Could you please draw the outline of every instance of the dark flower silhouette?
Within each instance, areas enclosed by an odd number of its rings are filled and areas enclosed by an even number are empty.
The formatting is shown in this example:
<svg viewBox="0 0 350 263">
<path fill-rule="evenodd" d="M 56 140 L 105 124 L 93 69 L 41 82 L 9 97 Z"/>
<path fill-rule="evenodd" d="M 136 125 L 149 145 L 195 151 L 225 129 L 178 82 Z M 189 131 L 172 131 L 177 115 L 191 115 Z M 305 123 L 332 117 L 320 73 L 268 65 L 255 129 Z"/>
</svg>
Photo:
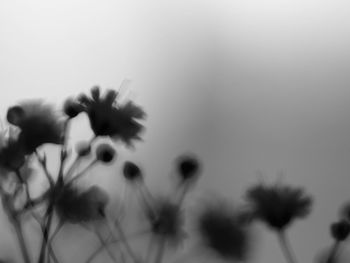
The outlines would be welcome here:
<svg viewBox="0 0 350 263">
<path fill-rule="evenodd" d="M 347 221 L 343 220 L 338 221 L 340 222 L 336 222 L 330 225 L 330 231 L 333 238 L 337 241 L 343 241 L 349 236 L 350 230 L 350 225 Z"/>
<path fill-rule="evenodd" d="M 40 146 L 46 143 L 61 144 L 64 131 L 64 124 L 62 119 L 51 105 L 44 104 L 41 100 L 28 100 L 17 106 L 14 106 L 8 109 L 7 116 L 7 120 L 12 124 L 20 128 L 20 133 L 18 139 L 18 141 L 22 146 L 26 154 L 29 154 L 33 152 Z"/>
<path fill-rule="evenodd" d="M 64 102 L 63 109 L 64 113 L 70 118 L 73 118 L 80 114 L 84 109 L 82 105 L 75 100 L 71 98 L 69 98 Z"/>
<path fill-rule="evenodd" d="M 177 170 L 180 176 L 182 181 L 187 181 L 193 179 L 199 175 L 199 173 L 200 165 L 198 160 L 195 156 L 191 155 L 182 155 L 184 156 L 180 156 L 177 160 Z"/>
<path fill-rule="evenodd" d="M 104 163 L 108 163 L 112 162 L 116 154 L 116 152 L 114 148 L 109 144 L 105 143 L 98 145 L 96 149 L 96 159 Z"/>
<path fill-rule="evenodd" d="M 184 221 L 183 218 L 183 214 L 179 207 L 175 204 L 174 204 L 169 200 L 161 197 L 154 200 L 153 207 L 155 209 L 151 210 L 147 209 L 146 212 L 147 217 L 150 224 L 153 235 L 162 239 L 175 245 L 182 241 L 185 236 L 183 228 Z"/>
<path fill-rule="evenodd" d="M 258 184 L 248 189 L 246 193 L 246 197 L 253 209 L 254 216 L 264 222 L 270 227 L 279 231 L 284 229 L 292 223 L 297 218 L 303 218 L 307 216 L 311 210 L 312 200 L 310 196 L 306 194 L 302 188 L 296 188 L 285 185 L 280 185 L 278 184 L 269 186 L 261 184 Z"/>
<path fill-rule="evenodd" d="M 123 174 L 125 178 L 129 181 L 142 180 L 142 173 L 140 169 L 135 163 L 128 161 L 124 163 L 123 170 Z"/>
<path fill-rule="evenodd" d="M 77 187 L 70 185 L 66 185 L 62 190 L 59 195 L 56 202 L 56 209 L 57 213 L 62 220 L 67 222 L 74 223 L 79 223 L 102 219 L 104 218 L 104 210 L 109 200 L 108 194 L 104 190 L 97 186 L 91 186 L 88 190 L 81 192 Z"/>
<path fill-rule="evenodd" d="M 217 255 L 226 260 L 243 260 L 247 257 L 249 249 L 249 241 L 250 239 L 248 226 L 250 225 L 244 220 L 242 220 L 243 217 L 241 212 L 235 209 L 226 202 L 221 201 L 219 202 L 214 202 L 207 204 L 197 218 L 197 230 L 205 248 L 208 248 Z"/>
<path fill-rule="evenodd" d="M 102 98 L 101 96 L 99 87 L 94 87 L 91 91 L 91 98 L 90 98 L 83 94 L 78 99 L 78 100 L 84 108 L 84 110 L 88 115 L 91 127 L 96 136 L 109 136 L 115 140 L 119 139 L 123 141 L 128 145 L 131 145 L 132 140 L 140 139 L 139 135 L 144 127 L 139 122 L 137 122 L 145 117 L 144 111 L 139 107 L 135 105 L 130 101 L 124 105 L 117 105 L 116 99 L 119 94 L 113 90 L 107 90 L 104 96 Z"/>
</svg>

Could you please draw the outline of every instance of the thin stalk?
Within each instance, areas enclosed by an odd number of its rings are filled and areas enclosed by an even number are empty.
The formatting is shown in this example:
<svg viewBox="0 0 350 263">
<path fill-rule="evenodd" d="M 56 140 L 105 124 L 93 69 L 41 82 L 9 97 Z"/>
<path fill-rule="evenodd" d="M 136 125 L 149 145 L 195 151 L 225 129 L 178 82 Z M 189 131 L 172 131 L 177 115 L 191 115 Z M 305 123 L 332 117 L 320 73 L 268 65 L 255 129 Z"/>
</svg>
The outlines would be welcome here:
<svg viewBox="0 0 350 263">
<path fill-rule="evenodd" d="M 90 164 L 86 167 L 74 177 L 67 182 L 67 185 L 71 184 L 75 181 L 82 177 L 82 176 L 86 174 L 87 171 L 97 163 L 99 162 L 97 161 L 99 160 L 95 159 L 94 160 L 90 162 Z"/>
<path fill-rule="evenodd" d="M 117 259 L 116 258 L 112 252 L 109 248 L 108 245 L 103 238 L 100 233 L 96 230 L 95 232 L 98 238 L 101 243 L 101 244 L 105 249 L 107 252 L 109 256 L 113 261 L 113 262 L 117 263 Z"/>
<path fill-rule="evenodd" d="M 46 177 L 50 185 L 50 187 L 53 187 L 54 185 L 54 181 L 52 177 L 47 168 L 46 163 L 46 158 L 45 154 L 44 157 L 40 157 L 39 153 L 35 150 L 35 152 L 34 152 L 37 159 L 39 163 L 40 163 Z"/>
<path fill-rule="evenodd" d="M 115 240 L 112 239 L 112 235 L 110 235 L 103 241 L 107 244 L 106 245 L 102 244 L 90 255 L 86 262 L 87 263 L 88 263 L 92 262 L 95 257 L 100 253 L 101 253 L 103 249 L 107 246 L 114 244 L 116 244 L 120 243 L 120 239 Z M 147 231 L 142 231 L 129 235 L 128 238 L 129 240 L 134 238 L 139 237 L 145 234 L 149 233 L 149 230 L 145 230 Z"/>
<path fill-rule="evenodd" d="M 160 263 L 162 262 L 165 250 L 165 239 L 163 236 L 159 241 L 158 248 L 155 260 L 154 262 L 156 263 Z"/>
<path fill-rule="evenodd" d="M 30 258 L 24 237 L 22 228 L 21 224 L 18 220 L 17 218 L 13 218 L 13 222 L 12 223 L 15 229 L 16 234 L 22 255 L 25 263 L 29 263 L 31 262 Z"/>
<path fill-rule="evenodd" d="M 297 261 L 291 247 L 289 243 L 286 235 L 284 231 L 282 230 L 281 230 L 277 232 L 278 237 L 281 248 L 283 252 L 288 263 L 297 263 Z"/>
<path fill-rule="evenodd" d="M 339 250 L 341 242 L 339 241 L 335 241 L 333 245 L 329 255 L 327 259 L 326 263 L 333 263 Z"/>
<path fill-rule="evenodd" d="M 125 234 L 118 221 L 116 221 L 115 224 L 114 224 L 119 234 L 120 238 L 120 240 L 123 244 L 130 257 L 131 257 L 134 262 L 135 263 L 140 263 L 139 259 L 138 258 L 135 254 L 129 243 Z M 107 219 L 107 225 L 111 233 L 113 233 L 112 229 Z"/>
</svg>

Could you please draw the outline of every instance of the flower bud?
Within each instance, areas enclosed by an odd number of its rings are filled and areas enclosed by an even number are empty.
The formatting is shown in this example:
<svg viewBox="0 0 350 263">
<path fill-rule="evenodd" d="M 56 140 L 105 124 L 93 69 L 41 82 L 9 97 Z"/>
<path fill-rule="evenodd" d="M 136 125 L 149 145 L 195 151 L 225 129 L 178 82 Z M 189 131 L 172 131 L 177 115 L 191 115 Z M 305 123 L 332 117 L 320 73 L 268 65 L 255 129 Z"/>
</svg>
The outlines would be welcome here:
<svg viewBox="0 0 350 263">
<path fill-rule="evenodd" d="M 64 113 L 70 118 L 74 118 L 75 117 L 83 111 L 83 106 L 74 100 L 70 98 L 68 98 L 65 102 L 63 108 Z"/>
<path fill-rule="evenodd" d="M 132 162 L 128 161 L 124 163 L 123 172 L 124 177 L 129 181 L 142 180 L 142 173 L 139 167 L 134 163 Z"/>
<path fill-rule="evenodd" d="M 179 159 L 177 161 L 177 170 L 183 181 L 186 181 L 191 179 L 198 175 L 200 165 L 197 159 L 193 156 L 187 155 L 186 155 L 179 157 Z"/>
<path fill-rule="evenodd" d="M 109 163 L 113 161 L 115 154 L 116 156 L 116 152 L 115 150 L 110 144 L 104 143 L 105 144 L 100 144 L 96 149 L 96 156 L 97 160 L 101 161 L 104 163 Z"/>
<path fill-rule="evenodd" d="M 350 232 L 350 225 L 347 221 L 343 220 L 340 221 L 332 224 L 331 225 L 330 230 L 333 238 L 338 241 L 344 241 L 348 236 Z"/>
</svg>

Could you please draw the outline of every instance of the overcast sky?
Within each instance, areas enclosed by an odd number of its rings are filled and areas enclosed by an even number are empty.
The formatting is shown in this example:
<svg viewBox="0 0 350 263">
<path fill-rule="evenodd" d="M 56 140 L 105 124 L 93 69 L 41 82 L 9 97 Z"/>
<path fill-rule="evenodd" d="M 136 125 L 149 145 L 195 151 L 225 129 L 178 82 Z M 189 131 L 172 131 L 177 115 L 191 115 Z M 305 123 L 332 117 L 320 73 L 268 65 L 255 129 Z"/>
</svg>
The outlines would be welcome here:
<svg viewBox="0 0 350 263">
<path fill-rule="evenodd" d="M 306 221 L 297 222 L 290 232 L 291 241 L 300 262 L 312 262 L 318 250 L 330 244 L 328 224 L 336 219 L 339 207 L 350 198 L 350 73 L 350 5 L 347 1 L 323 0 L 159 1 L 141 1 L 73 0 L 47 1 L 42 0 L 22 1 L 0 1 L 0 108 L 3 112 L 10 105 L 23 98 L 43 97 L 58 104 L 68 96 L 84 91 L 97 84 L 104 88 L 118 88 L 124 78 L 131 79 L 128 96 L 144 107 L 148 115 L 143 143 L 137 144 L 135 153 L 122 149 L 124 156 L 139 160 L 146 170 L 153 188 L 167 183 L 173 159 L 182 152 L 191 151 L 197 153 L 204 163 L 203 179 L 197 189 L 198 193 L 211 189 L 239 201 L 246 187 L 260 178 L 273 181 L 282 173 L 283 180 L 291 184 L 302 185 L 315 197 L 314 211 Z M 252 262 L 284 262 L 275 238 L 264 230 L 260 238 L 261 243 Z M 0 255 L 15 250 L 8 244 L 7 233 L 0 237 Z M 77 128 L 73 136 L 88 138 L 90 134 L 87 128 Z"/>
</svg>

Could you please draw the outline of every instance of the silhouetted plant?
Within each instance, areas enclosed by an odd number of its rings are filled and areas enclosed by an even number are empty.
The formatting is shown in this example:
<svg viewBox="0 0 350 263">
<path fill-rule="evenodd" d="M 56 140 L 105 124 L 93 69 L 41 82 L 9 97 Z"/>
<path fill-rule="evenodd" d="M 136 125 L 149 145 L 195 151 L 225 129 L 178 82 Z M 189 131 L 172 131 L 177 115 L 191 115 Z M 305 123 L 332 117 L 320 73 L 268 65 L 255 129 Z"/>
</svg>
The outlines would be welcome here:
<svg viewBox="0 0 350 263">
<path fill-rule="evenodd" d="M 285 233 L 286 228 L 289 227 L 292 222 L 298 218 L 304 218 L 310 213 L 312 202 L 312 198 L 301 188 L 284 185 L 281 184 L 267 185 L 260 183 L 249 188 L 246 193 L 246 198 L 252 208 L 253 216 L 263 222 L 277 233 L 281 246 L 286 256 L 287 259 L 290 263 L 297 262 L 292 252 Z"/>
</svg>

